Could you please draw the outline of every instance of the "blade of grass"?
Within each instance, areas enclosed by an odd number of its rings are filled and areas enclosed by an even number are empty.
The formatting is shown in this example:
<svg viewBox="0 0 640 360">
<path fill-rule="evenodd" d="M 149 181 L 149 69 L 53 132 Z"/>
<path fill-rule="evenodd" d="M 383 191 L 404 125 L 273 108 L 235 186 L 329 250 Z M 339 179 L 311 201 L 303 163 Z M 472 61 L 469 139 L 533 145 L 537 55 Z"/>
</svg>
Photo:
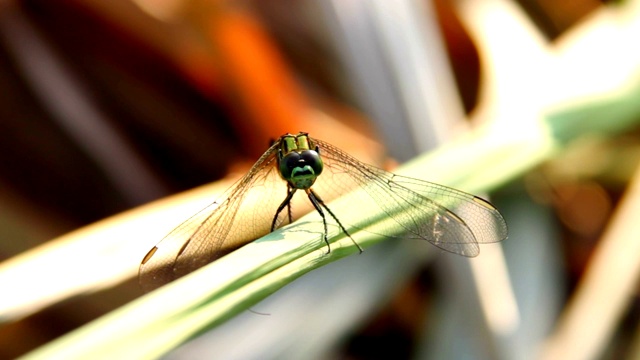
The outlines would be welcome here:
<svg viewBox="0 0 640 360">
<path fill-rule="evenodd" d="M 30 359 L 116 357 L 141 358 L 159 357 L 186 340 L 244 310 L 304 274 L 316 268 L 357 252 L 348 238 L 335 229 L 331 229 L 332 252 L 328 254 L 319 234 L 309 231 L 305 224 L 307 217 L 293 224 L 268 235 L 189 275 L 157 291 L 147 295 L 73 332 L 34 351 L 25 357 Z M 524 134 L 507 133 L 488 128 L 467 135 L 455 142 L 414 160 L 396 171 L 400 174 L 442 183 L 475 193 L 487 191 L 510 180 L 559 151 L 568 138 L 575 138 L 589 131 L 589 126 L 564 129 L 560 140 L 554 138 L 548 122 L 539 121 Z M 622 130 L 636 123 L 629 121 L 629 112 L 616 112 L 625 116 L 609 119 L 610 129 Z M 356 230 L 352 235 L 365 248 L 381 240 L 377 235 Z M 605 101 L 590 104 L 606 112 L 606 108 L 623 106 L 618 101 Z M 620 95 L 632 106 L 640 88 L 636 87 Z M 551 117 L 556 124 L 571 116 L 570 110 L 564 118 Z M 590 119 L 595 127 L 600 119 Z"/>
<path fill-rule="evenodd" d="M 297 222 L 251 243 L 202 269 L 133 302 L 27 355 L 31 359 L 56 357 L 81 358 L 100 356 L 157 357 L 202 331 L 221 322 L 254 304 L 293 280 L 316 268 L 357 252 L 350 240 L 335 228 L 331 228 L 332 251 L 328 254 L 319 234 L 308 230 L 306 217 Z M 513 170 L 498 171 L 488 164 L 487 158 L 494 158 L 499 154 L 509 154 L 503 160 L 507 165 L 514 161 L 508 157 L 543 158 L 552 150 L 550 146 L 530 146 L 521 142 L 510 144 L 507 137 L 500 142 L 488 132 L 478 132 L 432 154 L 416 160 L 398 170 L 403 175 L 425 178 L 426 169 L 441 169 L 437 174 L 432 174 L 428 179 L 454 185 L 465 183 L 465 189 L 474 192 L 487 190 L 490 183 L 494 186 L 516 175 Z M 354 231 L 353 238 L 364 247 L 368 247 L 381 240 L 379 236 L 361 231 Z M 449 164 L 445 167 L 437 166 L 442 161 Z M 504 151 L 517 147 L 519 151 Z M 479 179 L 475 184 L 469 177 Z"/>
</svg>

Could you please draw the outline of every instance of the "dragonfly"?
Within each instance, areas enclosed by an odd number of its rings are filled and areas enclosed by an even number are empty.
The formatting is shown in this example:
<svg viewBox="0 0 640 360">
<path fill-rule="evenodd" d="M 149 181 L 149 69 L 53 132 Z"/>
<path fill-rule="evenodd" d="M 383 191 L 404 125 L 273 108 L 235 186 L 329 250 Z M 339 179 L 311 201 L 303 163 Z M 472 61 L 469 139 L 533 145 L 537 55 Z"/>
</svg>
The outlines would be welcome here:
<svg viewBox="0 0 640 360">
<path fill-rule="evenodd" d="M 468 257 L 476 257 L 480 251 L 479 244 L 499 242 L 507 238 L 507 224 L 497 208 L 484 199 L 449 187 L 426 181 L 397 175 L 364 163 L 325 141 L 311 137 L 305 131 L 297 134 L 287 133 L 274 142 L 245 175 L 233 185 L 218 199 L 179 225 L 150 250 L 144 257 L 139 268 L 139 280 L 143 290 L 150 291 L 183 276 L 264 235 L 292 222 L 298 212 L 316 211 L 322 223 L 322 239 L 330 253 L 331 247 L 328 235 L 328 225 L 337 226 L 362 253 L 363 250 L 353 238 L 349 229 L 356 228 L 387 237 L 399 237 L 425 240 L 444 251 Z M 329 207 L 327 202 L 352 192 L 356 199 L 352 206 Z M 379 209 L 378 213 L 388 221 L 380 221 L 372 215 L 361 215 L 358 220 L 343 224 L 342 218 L 354 219 L 354 214 L 365 213 L 364 209 Z"/>
</svg>

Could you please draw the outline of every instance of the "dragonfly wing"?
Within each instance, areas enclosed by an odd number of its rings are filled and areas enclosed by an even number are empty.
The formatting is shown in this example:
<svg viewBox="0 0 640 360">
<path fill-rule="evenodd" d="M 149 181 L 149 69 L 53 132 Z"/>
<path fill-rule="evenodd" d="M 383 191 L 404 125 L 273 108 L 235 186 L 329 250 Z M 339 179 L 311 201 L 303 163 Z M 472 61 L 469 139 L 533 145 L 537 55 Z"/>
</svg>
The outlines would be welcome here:
<svg viewBox="0 0 640 360">
<path fill-rule="evenodd" d="M 312 139 L 319 145 L 325 166 L 324 178 L 319 193 L 331 193 L 330 197 L 336 197 L 357 189 L 361 189 L 357 204 L 358 208 L 376 207 L 381 209 L 385 217 L 392 219 L 395 224 L 390 224 L 383 219 L 362 217 L 358 224 L 349 224 L 361 228 L 367 227 L 367 231 L 391 237 L 404 233 L 406 237 L 426 240 L 438 247 L 449 252 L 471 257 L 479 255 L 479 243 L 495 242 L 506 238 L 506 225 L 500 213 L 488 202 L 469 194 L 444 186 L 416 179 L 399 176 L 361 162 L 333 146 L 320 140 Z"/>
<path fill-rule="evenodd" d="M 203 262 L 202 258 L 215 257 L 215 251 L 211 251 L 199 260 L 193 256 L 189 257 L 187 253 L 183 254 L 186 249 L 193 249 L 197 247 L 210 246 L 214 250 L 218 245 L 213 241 L 209 244 L 198 244 L 209 235 L 206 226 L 206 222 L 216 222 L 224 213 L 225 209 L 228 205 L 227 199 L 224 195 L 222 198 L 206 207 L 182 223 L 168 234 L 147 253 L 139 268 L 139 283 L 145 293 L 176 279 L 183 275 L 187 268 L 199 269 L 198 263 Z M 218 234 L 218 240 L 225 235 Z"/>
<path fill-rule="evenodd" d="M 150 291 L 187 274 L 213 261 L 235 249 L 270 232 L 271 223 L 277 207 L 286 194 L 286 184 L 279 176 L 276 165 L 276 147 L 272 146 L 256 163 L 247 174 L 223 194 L 220 198 L 185 221 L 166 236 L 144 257 L 139 270 L 139 280 L 143 290 Z"/>
<path fill-rule="evenodd" d="M 506 239 L 508 235 L 508 230 L 507 225 L 503 217 L 495 206 L 486 200 L 468 193 L 441 185 L 398 175 L 394 175 L 394 182 L 399 185 L 428 198 L 438 201 L 444 206 L 448 207 L 468 225 L 475 237 L 477 243 L 492 243 L 499 242 Z"/>
</svg>

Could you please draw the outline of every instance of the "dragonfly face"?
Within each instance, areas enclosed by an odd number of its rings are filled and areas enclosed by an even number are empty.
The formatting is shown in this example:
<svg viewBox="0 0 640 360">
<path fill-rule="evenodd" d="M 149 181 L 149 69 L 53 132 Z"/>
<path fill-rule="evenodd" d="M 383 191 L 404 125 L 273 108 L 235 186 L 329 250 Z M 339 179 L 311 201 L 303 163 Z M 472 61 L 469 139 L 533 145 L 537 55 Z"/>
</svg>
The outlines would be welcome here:
<svg viewBox="0 0 640 360">
<path fill-rule="evenodd" d="M 310 189 L 323 169 L 323 163 L 319 153 L 319 148 L 317 145 L 314 150 L 310 149 L 310 142 L 307 133 L 301 133 L 297 135 L 288 134 L 281 137 L 280 142 L 280 147 L 278 150 L 278 166 L 280 174 L 294 189 Z"/>
</svg>

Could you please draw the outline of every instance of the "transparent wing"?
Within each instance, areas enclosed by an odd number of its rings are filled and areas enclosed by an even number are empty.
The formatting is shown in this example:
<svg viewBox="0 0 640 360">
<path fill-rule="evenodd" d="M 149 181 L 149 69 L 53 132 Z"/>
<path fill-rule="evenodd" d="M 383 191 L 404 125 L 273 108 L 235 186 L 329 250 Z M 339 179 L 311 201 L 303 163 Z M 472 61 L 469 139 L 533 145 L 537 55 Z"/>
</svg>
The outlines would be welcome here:
<svg viewBox="0 0 640 360">
<path fill-rule="evenodd" d="M 150 291 L 189 273 L 211 262 L 246 243 L 267 234 L 278 206 L 286 196 L 287 188 L 286 182 L 280 178 L 276 165 L 277 144 L 269 148 L 244 177 L 237 182 L 216 201 L 197 213 L 177 227 L 161 240 L 145 257 L 139 269 L 139 280 L 143 290 Z"/>
<path fill-rule="evenodd" d="M 312 139 L 313 144 L 319 146 L 325 169 L 312 188 L 327 201 L 358 189 L 358 198 L 351 208 L 332 209 L 338 218 L 353 218 L 352 212 L 377 206 L 391 222 L 360 215 L 357 221 L 348 224 L 360 228 L 367 227 L 367 231 L 390 237 L 403 235 L 410 238 L 423 239 L 444 250 L 465 256 L 473 257 L 479 254 L 479 243 L 488 243 L 501 241 L 507 237 L 507 226 L 502 216 L 494 206 L 485 200 L 467 193 L 444 186 L 429 182 L 396 175 L 363 163 L 324 141 Z"/>
</svg>

